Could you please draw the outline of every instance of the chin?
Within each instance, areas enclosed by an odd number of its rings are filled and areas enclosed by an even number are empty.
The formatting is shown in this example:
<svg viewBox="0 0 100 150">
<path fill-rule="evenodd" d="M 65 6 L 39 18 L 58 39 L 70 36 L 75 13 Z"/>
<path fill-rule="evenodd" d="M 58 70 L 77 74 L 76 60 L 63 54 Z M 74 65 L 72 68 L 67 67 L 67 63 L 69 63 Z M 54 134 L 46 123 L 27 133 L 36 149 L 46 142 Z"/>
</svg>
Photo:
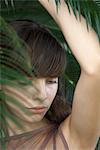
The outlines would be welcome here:
<svg viewBox="0 0 100 150">
<path fill-rule="evenodd" d="M 36 116 L 30 117 L 23 119 L 24 121 L 29 123 L 33 123 L 41 121 L 41 120 L 45 117 L 38 114 L 34 115 Z"/>
</svg>

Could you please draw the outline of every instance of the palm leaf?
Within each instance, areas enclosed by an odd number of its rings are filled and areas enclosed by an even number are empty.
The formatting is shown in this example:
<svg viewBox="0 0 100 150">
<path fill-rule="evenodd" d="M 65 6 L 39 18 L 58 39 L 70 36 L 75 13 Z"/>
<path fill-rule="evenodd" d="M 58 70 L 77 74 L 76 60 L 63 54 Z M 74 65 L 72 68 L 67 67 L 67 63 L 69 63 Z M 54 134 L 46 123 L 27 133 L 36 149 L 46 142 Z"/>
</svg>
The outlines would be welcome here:
<svg viewBox="0 0 100 150">
<path fill-rule="evenodd" d="M 90 0 L 92 1 L 84 0 L 65 0 L 67 5 L 68 5 L 69 8 L 69 4 L 71 6 L 76 17 L 77 17 L 76 15 L 76 11 L 78 11 L 79 17 L 81 13 L 85 18 L 86 20 L 87 29 L 88 28 L 88 24 L 89 24 L 93 27 L 97 34 L 100 40 L 100 28 L 99 30 L 100 24 L 100 20 L 99 22 L 100 14 L 100 1 L 98 0 Z M 12 8 L 13 12 L 14 12 L 15 9 L 16 11 L 16 4 L 18 4 L 19 2 L 15 0 L 4 0 L 4 4 L 2 1 L 3 8 L 5 3 L 6 9 L 8 9 L 8 12 L 10 12 Z M 29 5 L 29 3 L 35 5 L 37 5 L 38 2 L 33 0 L 29 1 L 29 2 L 25 0 L 24 0 L 19 4 L 23 3 L 24 9 L 25 11 L 25 6 L 26 8 L 28 3 Z M 55 2 L 57 6 L 57 12 L 58 10 L 58 5 L 60 5 L 60 1 L 62 0 L 55 0 Z M 32 7 L 31 5 L 30 7 Z M 26 5 L 25 4 L 26 2 Z M 38 7 L 39 9 L 39 6 Z"/>
<path fill-rule="evenodd" d="M 85 1 L 75 0 L 76 1 L 72 0 L 66 0 L 67 5 L 69 6 L 70 3 L 70 7 L 71 6 L 76 17 L 77 19 L 76 12 L 77 10 L 78 12 L 79 17 L 81 13 L 85 18 L 86 20 L 87 29 L 88 28 L 88 24 L 93 27 L 97 34 L 99 39 L 100 39 L 100 27 L 99 29 L 100 25 L 100 3 L 99 1 L 95 1 L 91 0 L 92 1 L 83 0 Z"/>
<path fill-rule="evenodd" d="M 0 19 L 0 33 L 1 37 L 0 44 L 0 139 L 1 145 L 4 145 L 5 140 L 4 139 L 7 135 L 6 128 L 9 126 L 6 120 L 5 119 L 5 115 L 7 119 L 7 117 L 20 128 L 24 128 L 23 127 L 17 119 L 15 119 L 13 115 L 11 115 L 7 109 L 6 101 L 8 101 L 14 105 L 15 105 L 20 108 L 20 109 L 26 113 L 28 113 L 20 103 L 15 99 L 14 99 L 6 94 L 5 93 L 2 87 L 4 85 L 8 85 L 14 87 L 16 87 L 20 85 L 16 82 L 13 81 L 23 81 L 25 84 L 32 85 L 31 81 L 29 80 L 28 80 L 27 76 L 29 76 L 33 77 L 33 75 L 30 61 L 29 56 L 26 49 L 28 48 L 22 40 L 20 39 L 19 38 L 13 29 L 7 25 L 7 24 L 1 16 Z M 16 57 L 11 57 L 14 56 Z M 21 88 L 21 85 L 20 86 Z"/>
</svg>

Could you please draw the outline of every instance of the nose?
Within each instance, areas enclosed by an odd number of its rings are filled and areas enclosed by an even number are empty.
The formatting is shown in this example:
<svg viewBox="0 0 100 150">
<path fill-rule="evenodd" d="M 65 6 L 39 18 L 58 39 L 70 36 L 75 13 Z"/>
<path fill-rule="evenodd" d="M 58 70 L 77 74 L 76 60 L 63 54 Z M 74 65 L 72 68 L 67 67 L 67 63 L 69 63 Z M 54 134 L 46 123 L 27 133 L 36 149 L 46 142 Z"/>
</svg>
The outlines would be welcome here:
<svg viewBox="0 0 100 150">
<path fill-rule="evenodd" d="M 46 83 L 44 79 L 38 79 L 37 83 L 36 84 L 37 88 L 36 97 L 34 98 L 33 96 L 34 100 L 36 100 L 43 101 L 47 99 L 47 94 Z"/>
</svg>

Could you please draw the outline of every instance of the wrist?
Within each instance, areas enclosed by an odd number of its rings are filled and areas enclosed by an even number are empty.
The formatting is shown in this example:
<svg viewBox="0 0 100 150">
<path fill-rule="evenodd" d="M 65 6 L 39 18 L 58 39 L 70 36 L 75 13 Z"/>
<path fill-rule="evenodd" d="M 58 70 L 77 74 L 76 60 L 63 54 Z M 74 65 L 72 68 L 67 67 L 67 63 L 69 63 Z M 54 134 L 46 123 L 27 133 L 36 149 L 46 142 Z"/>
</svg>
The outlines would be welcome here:
<svg viewBox="0 0 100 150">
<path fill-rule="evenodd" d="M 66 22 L 68 18 L 70 18 L 71 13 L 70 15 L 68 7 L 65 1 L 63 0 L 62 0 L 60 4 L 58 6 L 58 13 L 57 11 L 57 7 L 56 10 L 56 14 L 55 14 L 52 16 L 60 28 L 62 28 L 63 24 L 63 21 L 64 23 L 66 19 Z M 70 11 L 72 14 L 72 10 L 70 6 Z"/>
</svg>

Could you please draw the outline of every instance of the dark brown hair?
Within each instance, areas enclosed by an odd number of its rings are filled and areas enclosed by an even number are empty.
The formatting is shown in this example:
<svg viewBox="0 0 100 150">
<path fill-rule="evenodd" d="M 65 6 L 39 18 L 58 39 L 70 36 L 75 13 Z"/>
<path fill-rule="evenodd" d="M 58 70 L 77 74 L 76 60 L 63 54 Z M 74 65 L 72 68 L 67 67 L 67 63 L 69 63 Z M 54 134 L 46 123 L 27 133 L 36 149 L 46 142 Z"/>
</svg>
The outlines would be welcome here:
<svg viewBox="0 0 100 150">
<path fill-rule="evenodd" d="M 61 82 L 60 84 L 62 73 L 63 75 L 66 65 L 66 55 L 65 51 L 53 36 L 52 36 L 47 28 L 42 26 L 35 22 L 30 20 L 17 20 L 10 23 L 10 24 L 15 30 L 21 39 L 23 39 L 27 44 L 29 48 L 29 53 L 31 61 L 31 63 L 33 67 L 33 71 L 37 78 L 38 77 L 59 77 L 59 85 L 57 93 L 52 104 L 50 108 L 46 114 L 45 117 L 51 121 L 56 123 L 59 124 L 71 113 L 71 107 L 69 103 L 65 100 L 62 87 Z"/>
</svg>

